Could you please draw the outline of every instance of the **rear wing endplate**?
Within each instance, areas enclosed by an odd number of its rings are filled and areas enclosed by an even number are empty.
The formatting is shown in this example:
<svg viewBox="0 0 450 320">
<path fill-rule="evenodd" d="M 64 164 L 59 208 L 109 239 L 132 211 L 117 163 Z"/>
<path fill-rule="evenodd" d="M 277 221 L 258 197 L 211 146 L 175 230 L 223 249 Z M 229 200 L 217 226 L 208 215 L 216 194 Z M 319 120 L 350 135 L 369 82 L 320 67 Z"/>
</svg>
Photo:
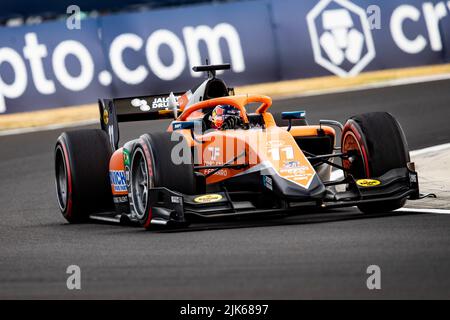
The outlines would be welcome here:
<svg viewBox="0 0 450 320">
<path fill-rule="evenodd" d="M 98 99 L 101 128 L 109 134 L 112 149 L 114 150 L 118 148 L 119 138 L 119 130 L 118 123 L 123 122 L 154 120 L 165 119 L 173 119 L 175 115 L 173 110 L 169 107 L 169 98 L 170 94 L 162 94 L 158 95 L 120 98 L 114 99 Z M 184 92 L 173 93 L 176 100 L 184 94 Z"/>
</svg>

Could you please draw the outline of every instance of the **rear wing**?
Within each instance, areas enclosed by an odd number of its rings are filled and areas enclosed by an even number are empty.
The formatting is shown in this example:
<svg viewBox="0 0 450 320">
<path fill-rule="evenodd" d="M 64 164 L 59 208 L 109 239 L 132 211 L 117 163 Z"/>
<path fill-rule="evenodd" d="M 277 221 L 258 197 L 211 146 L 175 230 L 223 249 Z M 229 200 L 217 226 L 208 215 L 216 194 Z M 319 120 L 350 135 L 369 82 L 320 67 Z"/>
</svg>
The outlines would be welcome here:
<svg viewBox="0 0 450 320">
<path fill-rule="evenodd" d="M 144 121 L 148 120 L 171 119 L 175 118 L 174 110 L 170 109 L 169 102 L 169 98 L 170 94 L 162 94 L 158 95 L 120 98 L 114 99 L 98 99 L 101 128 L 109 135 L 112 148 L 114 150 L 118 148 L 119 138 L 119 128 L 118 124 L 121 122 Z M 176 100 L 184 94 L 184 92 L 173 93 Z"/>
</svg>

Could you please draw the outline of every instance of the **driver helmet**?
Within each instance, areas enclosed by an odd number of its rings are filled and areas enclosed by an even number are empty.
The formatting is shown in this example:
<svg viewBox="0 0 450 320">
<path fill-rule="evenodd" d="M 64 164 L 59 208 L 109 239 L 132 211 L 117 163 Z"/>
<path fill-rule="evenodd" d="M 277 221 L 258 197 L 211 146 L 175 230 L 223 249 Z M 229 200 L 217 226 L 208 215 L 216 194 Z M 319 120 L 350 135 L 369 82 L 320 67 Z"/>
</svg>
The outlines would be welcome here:
<svg viewBox="0 0 450 320">
<path fill-rule="evenodd" d="M 221 129 L 222 126 L 226 118 L 232 116 L 236 117 L 240 117 L 240 110 L 230 105 L 217 105 L 213 110 L 211 116 L 211 124 L 212 128 L 217 129 Z"/>
</svg>

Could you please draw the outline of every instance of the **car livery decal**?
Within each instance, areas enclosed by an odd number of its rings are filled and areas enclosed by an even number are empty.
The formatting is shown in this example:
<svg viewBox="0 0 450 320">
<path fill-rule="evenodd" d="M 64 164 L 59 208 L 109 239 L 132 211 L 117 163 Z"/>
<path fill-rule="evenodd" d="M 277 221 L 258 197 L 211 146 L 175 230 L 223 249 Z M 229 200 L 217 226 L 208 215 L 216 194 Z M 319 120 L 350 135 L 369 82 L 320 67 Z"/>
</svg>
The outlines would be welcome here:
<svg viewBox="0 0 450 320">
<path fill-rule="evenodd" d="M 208 194 L 200 196 L 199 196 L 194 199 L 194 202 L 199 203 L 210 203 L 219 201 L 223 198 L 222 195 L 218 194 Z"/>
<path fill-rule="evenodd" d="M 363 187 L 370 187 L 377 186 L 381 184 L 381 181 L 374 179 L 360 179 L 356 181 L 356 183 L 357 185 Z"/>
<path fill-rule="evenodd" d="M 296 184 L 303 188 L 308 189 L 315 175 L 315 171 L 303 153 L 300 149 L 291 135 L 287 132 L 283 131 L 279 131 L 278 138 L 276 139 L 268 139 L 265 144 L 266 145 L 265 156 L 270 165 L 279 176 Z M 262 152 L 261 155 L 265 155 Z"/>
<path fill-rule="evenodd" d="M 123 192 L 127 191 L 127 187 L 125 173 L 123 170 L 110 170 L 110 178 L 111 184 L 115 192 Z"/>
<path fill-rule="evenodd" d="M 202 155 L 202 165 L 207 166 L 219 166 L 229 162 L 230 160 L 243 153 L 244 157 L 238 157 L 234 163 L 249 163 L 249 165 L 241 169 L 222 169 L 215 171 L 215 169 L 203 169 L 202 173 L 207 174 L 214 170 L 214 174 L 207 177 L 207 183 L 217 183 L 228 178 L 266 169 L 269 169 L 270 175 L 276 174 L 282 178 L 288 180 L 305 189 L 309 188 L 316 174 L 314 169 L 295 141 L 290 133 L 277 127 L 273 127 L 263 131 L 253 130 L 244 131 L 240 130 L 213 131 L 204 136 L 205 143 L 196 147 Z"/>
</svg>

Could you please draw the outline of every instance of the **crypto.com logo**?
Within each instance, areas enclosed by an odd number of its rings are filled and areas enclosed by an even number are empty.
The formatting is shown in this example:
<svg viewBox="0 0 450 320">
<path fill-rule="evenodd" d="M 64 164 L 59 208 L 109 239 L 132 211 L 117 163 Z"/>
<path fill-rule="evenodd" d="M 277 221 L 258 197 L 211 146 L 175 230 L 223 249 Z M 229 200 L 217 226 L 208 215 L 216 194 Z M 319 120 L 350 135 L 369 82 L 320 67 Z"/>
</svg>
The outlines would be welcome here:
<svg viewBox="0 0 450 320">
<path fill-rule="evenodd" d="M 375 50 L 371 32 L 366 13 L 363 9 L 347 0 L 322 0 L 307 14 L 307 21 L 313 49 L 314 59 L 318 64 L 339 76 L 344 77 L 357 75 L 375 56 Z"/>
</svg>

